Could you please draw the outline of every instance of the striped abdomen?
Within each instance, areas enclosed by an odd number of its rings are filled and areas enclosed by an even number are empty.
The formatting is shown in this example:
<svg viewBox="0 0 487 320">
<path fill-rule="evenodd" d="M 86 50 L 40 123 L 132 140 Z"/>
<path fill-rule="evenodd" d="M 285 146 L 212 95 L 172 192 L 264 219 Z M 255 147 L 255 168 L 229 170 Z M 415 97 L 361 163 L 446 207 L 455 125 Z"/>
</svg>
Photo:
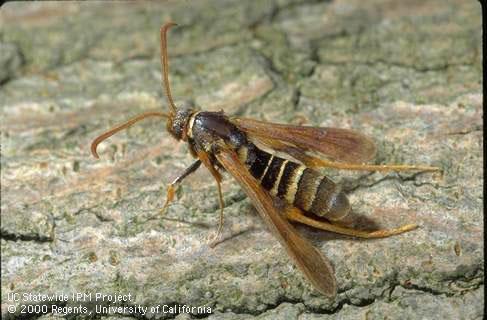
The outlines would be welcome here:
<svg viewBox="0 0 487 320">
<path fill-rule="evenodd" d="M 248 143 L 237 150 L 240 159 L 247 167 L 252 175 L 259 181 L 262 186 L 272 194 L 305 211 L 310 212 L 318 216 L 325 217 L 330 220 L 339 220 L 346 216 L 350 210 L 350 205 L 347 197 L 337 186 L 333 181 L 316 171 L 305 166 L 279 157 L 266 152 L 256 147 L 254 144 Z"/>
</svg>

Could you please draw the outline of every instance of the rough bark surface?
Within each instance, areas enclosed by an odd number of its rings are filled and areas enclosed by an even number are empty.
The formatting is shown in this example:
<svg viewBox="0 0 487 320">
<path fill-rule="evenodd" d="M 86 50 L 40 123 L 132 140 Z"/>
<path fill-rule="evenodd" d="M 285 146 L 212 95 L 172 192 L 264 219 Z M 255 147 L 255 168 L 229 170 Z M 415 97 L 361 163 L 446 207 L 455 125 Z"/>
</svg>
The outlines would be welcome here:
<svg viewBox="0 0 487 320">
<path fill-rule="evenodd" d="M 248 1 L 7 3 L 0 10 L 1 202 L 1 318 L 19 319 L 28 317 L 57 318 L 60 314 L 21 314 L 22 305 L 83 306 L 97 316 L 94 299 L 42 302 L 11 299 L 13 293 L 71 294 L 75 293 L 132 294 L 132 300 L 110 304 L 116 307 L 171 305 L 210 306 L 211 314 L 120 312 L 97 314 L 108 318 L 311 319 L 440 319 L 482 319 L 483 310 L 483 219 L 481 11 L 476 1 L 314 1 Z M 334 264 L 339 290 L 336 299 L 325 299 L 317 293 L 290 262 L 282 247 L 267 231 L 245 195 L 228 175 L 223 183 L 225 206 L 224 242 L 211 249 L 207 242 L 218 226 L 218 199 L 214 181 L 204 168 L 185 181 L 164 219 L 156 216 L 165 199 L 166 185 L 193 161 L 184 144 L 175 142 L 165 131 L 165 124 L 157 119 L 144 121 L 100 145 L 100 161 L 90 156 L 90 141 L 104 130 L 142 111 L 168 108 L 160 84 L 159 27 L 170 19 L 181 24 L 169 34 L 170 80 L 177 105 L 189 100 L 202 108 L 276 122 L 354 128 L 374 138 L 378 147 L 377 163 L 427 164 L 442 167 L 444 176 L 421 173 L 380 173 L 326 172 L 346 189 L 358 218 L 356 225 L 362 228 L 386 228 L 418 222 L 420 229 L 387 239 L 363 241 L 303 227 L 297 227 Z"/>
</svg>

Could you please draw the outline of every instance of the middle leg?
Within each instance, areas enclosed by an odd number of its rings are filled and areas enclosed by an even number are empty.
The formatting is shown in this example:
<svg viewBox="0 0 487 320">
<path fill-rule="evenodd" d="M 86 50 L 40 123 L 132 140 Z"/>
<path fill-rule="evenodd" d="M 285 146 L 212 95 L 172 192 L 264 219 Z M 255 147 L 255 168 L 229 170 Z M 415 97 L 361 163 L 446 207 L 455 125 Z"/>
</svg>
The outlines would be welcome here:
<svg viewBox="0 0 487 320">
<path fill-rule="evenodd" d="M 224 204 L 221 187 L 221 182 L 222 178 L 219 172 L 215 168 L 212 162 L 208 156 L 208 153 L 201 151 L 197 151 L 197 156 L 205 166 L 210 172 L 214 178 L 217 184 L 218 193 L 219 197 L 220 213 L 219 222 L 219 226 L 216 234 L 210 242 L 210 247 L 215 247 L 221 237 L 223 228 L 224 217 L 223 213 L 224 209 Z"/>
</svg>

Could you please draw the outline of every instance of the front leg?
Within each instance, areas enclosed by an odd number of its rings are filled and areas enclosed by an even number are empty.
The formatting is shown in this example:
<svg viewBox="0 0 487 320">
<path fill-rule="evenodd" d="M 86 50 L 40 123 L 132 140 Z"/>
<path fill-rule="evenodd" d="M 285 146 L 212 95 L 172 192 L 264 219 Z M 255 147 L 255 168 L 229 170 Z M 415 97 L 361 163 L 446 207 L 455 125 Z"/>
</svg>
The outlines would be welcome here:
<svg viewBox="0 0 487 320">
<path fill-rule="evenodd" d="M 185 178 L 197 170 L 200 166 L 202 162 L 199 160 L 194 161 L 189 167 L 185 169 L 183 173 L 177 177 L 174 181 L 167 186 L 167 194 L 165 203 L 163 207 L 160 211 L 161 215 L 164 214 L 164 213 L 168 206 L 170 202 L 174 200 L 175 192 L 177 188 L 184 178 Z"/>
</svg>

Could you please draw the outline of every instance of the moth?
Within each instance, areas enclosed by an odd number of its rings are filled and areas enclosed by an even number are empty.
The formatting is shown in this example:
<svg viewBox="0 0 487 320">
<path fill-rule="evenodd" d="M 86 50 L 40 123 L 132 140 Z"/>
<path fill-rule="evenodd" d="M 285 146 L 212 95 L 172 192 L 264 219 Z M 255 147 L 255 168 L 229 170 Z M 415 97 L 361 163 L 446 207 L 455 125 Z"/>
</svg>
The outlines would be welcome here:
<svg viewBox="0 0 487 320">
<path fill-rule="evenodd" d="M 390 236 L 414 229 L 417 225 L 411 224 L 388 230 L 366 231 L 349 228 L 340 223 L 352 211 L 348 198 L 338 185 L 316 169 L 322 167 L 351 170 L 385 171 L 404 170 L 437 171 L 436 167 L 402 165 L 371 165 L 365 163 L 374 157 L 376 149 L 372 140 L 357 132 L 345 129 L 278 124 L 237 117 L 229 117 L 223 113 L 176 107 L 171 94 L 168 72 L 167 31 L 176 23 L 170 22 L 160 27 L 162 84 L 170 108 L 169 112 L 145 112 L 105 132 L 92 141 L 91 150 L 94 157 L 98 158 L 97 145 L 114 134 L 148 117 L 161 117 L 166 119 L 167 131 L 176 139 L 186 142 L 192 155 L 197 159 L 168 186 L 166 200 L 163 210 L 174 200 L 175 191 L 181 182 L 203 164 L 215 179 L 218 190 L 220 209 L 220 222 L 217 235 L 221 234 L 223 223 L 223 210 L 224 206 L 221 187 L 222 172 L 226 171 L 236 180 L 250 199 L 269 229 L 280 242 L 296 265 L 315 288 L 324 295 L 332 297 L 336 295 L 337 286 L 332 266 L 328 259 L 299 234 L 290 222 L 297 222 L 323 230 L 361 238 L 377 238 Z M 280 199 L 281 206 L 276 205 L 276 199 Z"/>
</svg>

